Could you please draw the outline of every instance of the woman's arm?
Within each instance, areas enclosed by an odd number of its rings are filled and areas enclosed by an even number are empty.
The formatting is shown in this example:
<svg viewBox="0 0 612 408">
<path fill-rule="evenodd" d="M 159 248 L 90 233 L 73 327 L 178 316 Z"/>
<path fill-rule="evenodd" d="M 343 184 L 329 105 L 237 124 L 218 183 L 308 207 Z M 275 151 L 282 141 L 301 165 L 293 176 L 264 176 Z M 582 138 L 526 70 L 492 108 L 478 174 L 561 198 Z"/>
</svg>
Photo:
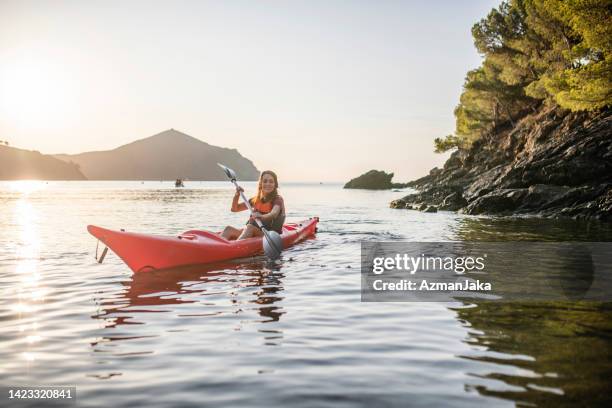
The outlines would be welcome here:
<svg viewBox="0 0 612 408">
<path fill-rule="evenodd" d="M 281 208 L 279 204 L 275 205 L 274 206 L 270 212 L 266 214 L 263 214 L 256 213 L 256 217 L 259 214 L 258 218 L 264 222 L 272 221 L 274 219 L 280 214 Z"/>
<path fill-rule="evenodd" d="M 247 210 L 247 207 L 245 203 L 239 203 L 240 194 L 240 190 L 237 189 L 232 201 L 231 210 L 231 212 L 238 212 L 242 211 Z"/>
</svg>

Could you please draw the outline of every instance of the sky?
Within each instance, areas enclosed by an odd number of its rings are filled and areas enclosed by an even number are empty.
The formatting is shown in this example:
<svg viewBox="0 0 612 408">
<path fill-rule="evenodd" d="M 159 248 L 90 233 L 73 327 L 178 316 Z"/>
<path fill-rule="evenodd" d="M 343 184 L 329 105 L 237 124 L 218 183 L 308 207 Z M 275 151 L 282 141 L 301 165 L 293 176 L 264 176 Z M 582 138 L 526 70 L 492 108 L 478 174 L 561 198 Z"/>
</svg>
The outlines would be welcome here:
<svg viewBox="0 0 612 408">
<path fill-rule="evenodd" d="M 273 169 L 285 181 L 345 181 L 373 168 L 395 173 L 394 181 L 402 182 L 423 176 L 449 156 L 433 153 L 433 139 L 454 132 L 454 112 L 466 73 L 482 62 L 472 43 L 471 26 L 499 4 L 499 0 L 429 1 L 353 0 L 300 1 L 246 0 L 192 1 L 0 0 L 0 140 L 8 140 L 12 146 L 52 154 L 110 149 L 173 128 L 211 144 L 237 149 L 260 169 Z"/>
</svg>

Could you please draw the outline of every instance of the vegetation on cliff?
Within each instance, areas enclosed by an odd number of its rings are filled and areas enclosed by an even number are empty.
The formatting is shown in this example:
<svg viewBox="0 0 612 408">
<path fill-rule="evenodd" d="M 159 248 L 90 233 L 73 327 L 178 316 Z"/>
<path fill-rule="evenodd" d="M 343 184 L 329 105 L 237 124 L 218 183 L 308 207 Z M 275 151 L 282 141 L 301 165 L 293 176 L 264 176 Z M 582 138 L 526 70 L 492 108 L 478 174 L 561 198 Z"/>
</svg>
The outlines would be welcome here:
<svg viewBox="0 0 612 408">
<path fill-rule="evenodd" d="M 459 103 L 455 110 L 456 122 L 455 134 L 435 140 L 436 151 L 441 152 L 457 147 L 467 147 L 502 123 L 508 123 L 514 126 L 520 118 L 535 111 L 543 104 L 548 107 L 557 106 L 573 111 L 595 111 L 612 105 L 612 2 L 608 0 L 510 0 L 504 2 L 472 27 L 472 32 L 476 48 L 485 57 L 481 67 L 468 72 Z"/>
<path fill-rule="evenodd" d="M 408 184 L 418 191 L 392 202 L 391 207 L 422 210 L 431 207 L 470 214 L 498 214 L 502 215 L 533 214 L 548 217 L 565 217 L 610 220 L 612 212 L 612 0 L 507 0 L 472 27 L 475 46 L 485 59 L 480 67 L 468 72 L 459 104 L 455 109 L 456 133 L 435 141 L 436 151 L 441 152 L 456 148 L 442 169 L 435 168 L 426 176 Z"/>
</svg>

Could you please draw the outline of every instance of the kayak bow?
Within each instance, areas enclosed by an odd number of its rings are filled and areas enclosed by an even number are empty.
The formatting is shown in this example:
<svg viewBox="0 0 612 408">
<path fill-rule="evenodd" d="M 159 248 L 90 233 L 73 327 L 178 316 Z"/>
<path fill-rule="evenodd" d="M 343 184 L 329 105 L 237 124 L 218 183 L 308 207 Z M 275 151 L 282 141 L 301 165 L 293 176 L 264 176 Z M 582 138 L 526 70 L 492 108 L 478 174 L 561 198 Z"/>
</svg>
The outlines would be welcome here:
<svg viewBox="0 0 612 408">
<path fill-rule="evenodd" d="M 176 237 L 160 236 L 120 231 L 114 231 L 89 224 L 88 231 L 116 254 L 135 272 L 144 272 L 181 266 L 211 263 L 233 259 L 250 257 L 263 253 L 262 237 L 258 237 L 235 241 L 226 240 L 217 233 L 200 230 L 190 230 Z M 287 248 L 315 234 L 318 221 L 318 216 L 296 223 L 284 224 L 281 236 L 283 247 Z"/>
</svg>

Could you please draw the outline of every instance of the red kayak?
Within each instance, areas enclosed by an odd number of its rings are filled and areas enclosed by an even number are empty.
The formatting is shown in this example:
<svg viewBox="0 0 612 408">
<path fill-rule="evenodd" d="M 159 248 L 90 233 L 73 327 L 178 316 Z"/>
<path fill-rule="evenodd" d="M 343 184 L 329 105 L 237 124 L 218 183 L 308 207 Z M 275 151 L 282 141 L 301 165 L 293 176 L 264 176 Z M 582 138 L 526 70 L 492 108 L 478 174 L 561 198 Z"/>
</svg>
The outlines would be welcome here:
<svg viewBox="0 0 612 408">
<path fill-rule="evenodd" d="M 87 228 L 90 233 L 114 252 L 135 272 L 143 272 L 189 265 L 203 264 L 255 256 L 263 253 L 262 237 L 253 238 L 237 241 L 226 240 L 217 233 L 199 230 L 190 230 L 176 237 L 159 236 L 120 231 L 115 231 L 90 225 Z M 296 223 L 284 224 L 281 237 L 285 249 L 315 234 L 318 221 L 318 216 Z"/>
</svg>

